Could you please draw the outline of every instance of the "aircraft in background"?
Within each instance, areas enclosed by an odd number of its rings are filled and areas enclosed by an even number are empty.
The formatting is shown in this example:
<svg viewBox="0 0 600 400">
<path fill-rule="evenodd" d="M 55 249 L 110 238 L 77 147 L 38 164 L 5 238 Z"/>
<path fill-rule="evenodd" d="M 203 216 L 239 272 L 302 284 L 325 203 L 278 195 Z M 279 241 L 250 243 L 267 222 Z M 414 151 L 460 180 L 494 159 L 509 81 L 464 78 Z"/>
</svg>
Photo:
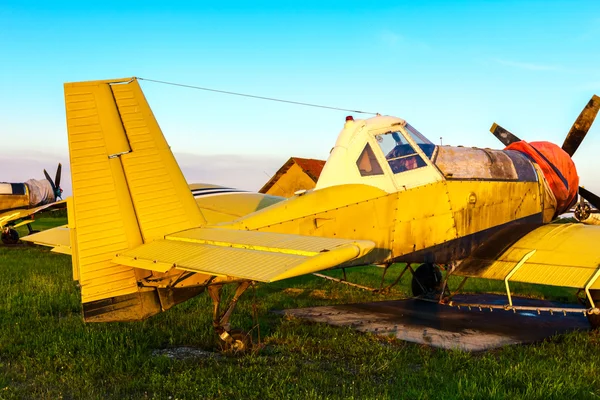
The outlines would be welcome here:
<svg viewBox="0 0 600 400">
<path fill-rule="evenodd" d="M 44 174 L 46 179 L 40 180 L 31 179 L 23 183 L 8 183 L 0 182 L 0 235 L 1 241 L 5 244 L 16 244 L 19 240 L 19 235 L 15 228 L 25 225 L 27 226 L 30 234 L 35 232 L 31 226 L 34 214 L 50 207 L 59 207 L 64 203 L 57 200 L 61 198 L 63 192 L 60 186 L 61 174 L 62 165 L 59 162 L 54 181 L 52 179 L 45 169 Z"/>
<path fill-rule="evenodd" d="M 469 277 L 502 280 L 506 283 L 508 304 L 498 307 L 513 311 L 522 308 L 512 303 L 509 283 L 522 282 L 569 287 L 579 292 L 584 307 L 559 309 L 553 311 L 586 313 L 594 327 L 600 324 L 600 254 L 596 248 L 600 237 L 600 227 L 581 224 L 551 224 L 555 218 L 576 204 L 579 181 L 571 156 L 582 141 L 600 107 L 599 97 L 594 96 L 577 120 L 562 147 L 546 142 L 525 142 L 495 124 L 492 130 L 508 146 L 503 150 L 435 145 L 406 121 L 385 115 L 357 121 L 348 116 L 314 189 L 286 200 L 278 199 L 261 208 L 262 198 L 253 196 L 251 204 L 226 188 L 200 186 L 191 192 L 154 117 L 136 78 L 64 84 L 73 194 L 69 207 L 69 240 L 75 279 L 80 282 L 84 320 L 91 322 L 128 321 L 148 318 L 207 290 L 213 302 L 213 327 L 227 348 L 242 350 L 249 346 L 249 336 L 228 324 L 240 296 L 255 282 L 271 282 L 329 269 L 374 264 L 384 265 L 384 273 L 392 263 L 407 263 L 397 280 L 408 270 L 413 273 L 412 288 L 414 296 L 436 296 L 437 301 L 455 306 L 451 299 Z M 52 230 L 32 235 L 27 240 L 52 246 Z M 237 286 L 223 311 L 222 287 L 230 283 Z M 449 276 L 463 276 L 462 283 L 451 292 L 447 284 Z M 198 193 L 206 193 L 203 207 L 200 203 Z"/>
</svg>

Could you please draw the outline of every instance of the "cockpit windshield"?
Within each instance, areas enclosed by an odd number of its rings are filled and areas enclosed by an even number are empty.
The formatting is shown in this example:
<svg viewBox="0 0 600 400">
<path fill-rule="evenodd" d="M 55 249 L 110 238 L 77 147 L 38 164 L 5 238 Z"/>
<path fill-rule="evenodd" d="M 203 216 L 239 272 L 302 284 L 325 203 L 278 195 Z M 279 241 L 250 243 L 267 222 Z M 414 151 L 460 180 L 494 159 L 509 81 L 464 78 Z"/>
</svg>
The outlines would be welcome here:
<svg viewBox="0 0 600 400">
<path fill-rule="evenodd" d="M 393 172 L 398 173 L 426 166 L 425 162 L 421 157 L 408 142 L 401 131 L 392 131 L 383 134 L 377 135 L 375 137 L 381 148 Z M 414 128 L 406 123 L 405 128 L 406 131 L 429 159 L 432 155 L 436 146 Z"/>
<path fill-rule="evenodd" d="M 433 145 L 433 143 L 431 142 L 426 138 L 417 130 L 409 124 L 407 123 L 405 126 L 406 131 L 410 134 L 412 138 L 418 145 L 425 144 Z"/>
</svg>

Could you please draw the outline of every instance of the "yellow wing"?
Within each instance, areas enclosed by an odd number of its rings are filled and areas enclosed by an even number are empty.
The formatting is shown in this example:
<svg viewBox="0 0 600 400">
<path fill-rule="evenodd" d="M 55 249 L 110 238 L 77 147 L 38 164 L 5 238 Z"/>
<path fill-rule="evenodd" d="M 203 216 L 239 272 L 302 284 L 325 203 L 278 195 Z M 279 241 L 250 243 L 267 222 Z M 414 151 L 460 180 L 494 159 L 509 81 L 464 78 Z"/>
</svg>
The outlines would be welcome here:
<svg viewBox="0 0 600 400">
<path fill-rule="evenodd" d="M 330 268 L 363 256 L 373 249 L 374 245 L 372 241 L 336 239 L 277 233 L 235 230 L 214 228 L 196 228 L 165 236 L 165 240 L 157 240 L 117 254 L 113 261 L 118 264 L 161 272 L 174 268 L 218 276 L 225 276 L 265 282 L 270 282 L 310 273 Z"/>
<path fill-rule="evenodd" d="M 456 275 L 490 279 L 503 280 L 511 273 L 510 281 L 580 288 L 600 289 L 600 281 L 598 276 L 600 261 L 600 226 L 594 226 L 579 224 L 548 224 L 540 227 L 528 233 L 508 248 L 499 250 L 494 254 L 493 248 L 499 248 L 492 241 L 460 264 L 455 272 Z"/>
<path fill-rule="evenodd" d="M 67 225 L 61 226 L 49 229 L 23 237 L 21 240 L 31 242 L 40 245 L 51 247 L 53 252 L 70 255 L 71 254 L 70 231 Z"/>
<path fill-rule="evenodd" d="M 25 218 L 36 213 L 46 209 L 55 208 L 62 208 L 66 207 L 66 201 L 62 201 L 56 202 L 37 207 L 32 208 L 28 209 L 23 209 L 1 212 L 0 215 L 0 228 L 4 226 L 10 222 Z"/>
</svg>

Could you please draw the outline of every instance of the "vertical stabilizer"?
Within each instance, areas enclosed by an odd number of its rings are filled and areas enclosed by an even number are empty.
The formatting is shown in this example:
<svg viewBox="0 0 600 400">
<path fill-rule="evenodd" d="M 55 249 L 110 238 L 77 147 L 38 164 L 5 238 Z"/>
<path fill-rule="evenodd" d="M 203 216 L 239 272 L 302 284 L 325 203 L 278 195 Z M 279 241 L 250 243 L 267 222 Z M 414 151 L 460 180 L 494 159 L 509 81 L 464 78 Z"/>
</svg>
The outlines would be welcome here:
<svg viewBox="0 0 600 400">
<path fill-rule="evenodd" d="M 65 98 L 73 193 L 72 212 L 75 228 L 76 250 L 72 254 L 77 263 L 85 316 L 117 312 L 120 307 L 128 308 L 133 320 L 161 311 L 153 289 L 140 289 L 137 280 L 149 275 L 148 271 L 128 267 L 110 262 L 116 253 L 163 237 L 167 234 L 202 225 L 205 221 L 197 206 L 184 178 L 156 121 L 136 79 L 127 79 L 73 83 L 65 83 Z"/>
</svg>

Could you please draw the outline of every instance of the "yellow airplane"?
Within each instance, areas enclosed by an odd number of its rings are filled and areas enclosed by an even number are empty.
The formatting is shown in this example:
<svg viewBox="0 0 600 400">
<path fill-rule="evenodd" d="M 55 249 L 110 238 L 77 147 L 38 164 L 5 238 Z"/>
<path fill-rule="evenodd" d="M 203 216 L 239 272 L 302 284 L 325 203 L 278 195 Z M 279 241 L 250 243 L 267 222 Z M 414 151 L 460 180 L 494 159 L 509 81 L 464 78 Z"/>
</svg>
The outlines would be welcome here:
<svg viewBox="0 0 600 400">
<path fill-rule="evenodd" d="M 0 235 L 1 241 L 5 244 L 16 244 L 19 240 L 18 232 L 14 229 L 20 226 L 27 225 L 30 234 L 35 232 L 31 226 L 33 214 L 50 207 L 60 207 L 61 202 L 56 202 L 62 196 L 62 189 L 60 188 L 61 170 L 61 165 L 59 162 L 54 182 L 45 169 L 44 171 L 46 180 L 39 180 L 31 179 L 23 183 L 8 183 L 0 182 Z"/>
<path fill-rule="evenodd" d="M 600 292 L 600 254 L 597 250 L 600 227 L 582 224 L 551 224 L 555 217 L 576 204 L 578 180 L 571 156 L 590 126 L 600 104 L 596 95 L 584 110 L 561 148 L 546 142 L 525 143 L 496 125 L 492 129 L 509 147 L 499 150 L 434 145 L 404 119 L 381 115 L 363 121 L 347 117 L 315 188 L 289 199 L 266 199 L 255 193 L 244 199 L 219 187 L 196 186 L 196 193 L 214 191 L 208 196 L 193 197 L 135 77 L 64 84 L 73 193 L 69 200 L 69 228 L 60 232 L 71 253 L 75 279 L 80 282 L 84 320 L 92 322 L 140 320 L 166 310 L 206 290 L 213 300 L 213 327 L 227 348 L 243 349 L 250 344 L 247 335 L 230 327 L 229 318 L 239 298 L 253 282 L 271 282 L 333 268 L 402 262 L 413 275 L 413 295 L 439 294 L 439 300 L 453 305 L 447 283 L 450 276 L 504 280 L 508 292 L 507 310 L 519 309 L 510 299 L 510 282 L 525 282 L 569 287 L 582 292 L 585 305 L 580 310 L 598 327 Z M 51 230 L 30 236 L 28 240 L 48 245 L 59 242 Z M 235 292 L 222 310 L 222 286 L 236 284 Z M 440 268 L 448 271 L 443 280 Z"/>
</svg>

